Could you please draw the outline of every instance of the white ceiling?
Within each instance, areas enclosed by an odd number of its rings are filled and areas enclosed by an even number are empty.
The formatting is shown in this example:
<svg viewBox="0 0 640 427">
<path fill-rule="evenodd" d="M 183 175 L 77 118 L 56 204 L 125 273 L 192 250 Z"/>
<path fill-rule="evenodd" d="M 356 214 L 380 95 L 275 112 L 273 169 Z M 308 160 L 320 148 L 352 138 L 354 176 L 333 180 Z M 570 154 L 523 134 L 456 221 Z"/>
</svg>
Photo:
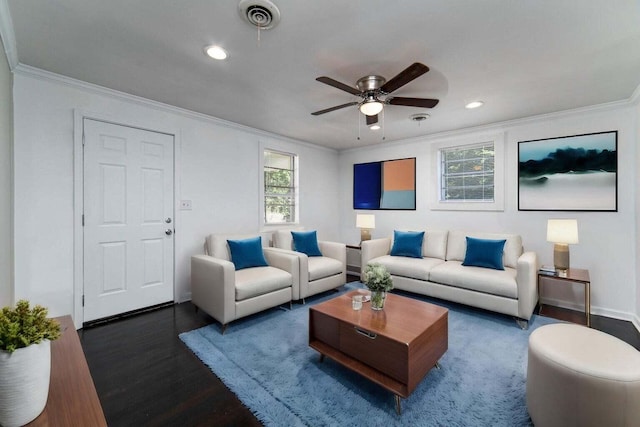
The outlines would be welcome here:
<svg viewBox="0 0 640 427">
<path fill-rule="evenodd" d="M 354 96 L 314 80 L 323 75 L 351 85 L 364 75 L 379 74 L 388 80 L 415 61 L 428 65 L 431 71 L 394 92 L 394 96 L 440 98 L 440 104 L 432 110 L 400 106 L 385 106 L 384 134 L 389 141 L 608 102 L 628 99 L 640 84 L 640 2 L 633 0 L 399 0 L 273 0 L 282 14 L 278 27 L 260 33 L 239 17 L 237 0 L 6 0 L 14 29 L 19 63 L 300 140 L 339 149 L 382 143 L 382 131 L 369 131 L 355 106 L 314 117 L 309 113 L 359 99 Z M 228 49 L 229 57 L 225 62 L 213 61 L 203 54 L 204 46 L 217 43 Z M 482 99 L 486 106 L 475 110 L 464 109 L 466 101 Z M 412 113 L 431 113 L 431 118 L 419 124 L 409 119 Z"/>
</svg>

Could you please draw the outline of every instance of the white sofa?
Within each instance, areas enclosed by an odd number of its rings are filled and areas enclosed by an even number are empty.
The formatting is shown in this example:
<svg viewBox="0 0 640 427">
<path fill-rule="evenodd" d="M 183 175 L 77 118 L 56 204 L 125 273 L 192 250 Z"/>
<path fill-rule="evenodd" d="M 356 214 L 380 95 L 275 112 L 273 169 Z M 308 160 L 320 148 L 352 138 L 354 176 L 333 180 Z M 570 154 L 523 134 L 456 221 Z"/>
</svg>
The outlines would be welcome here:
<svg viewBox="0 0 640 427">
<path fill-rule="evenodd" d="M 299 262 L 298 257 L 268 247 L 269 239 L 262 236 L 263 253 L 269 266 L 254 267 L 237 270 L 233 264 L 227 240 L 252 238 L 258 235 L 238 235 L 212 234 L 206 238 L 205 255 L 194 255 L 191 259 L 191 281 L 192 303 L 221 323 L 223 334 L 229 322 L 292 301 L 295 289 L 299 289 Z"/>
<path fill-rule="evenodd" d="M 323 256 L 310 256 L 293 250 L 293 239 L 290 231 L 304 231 L 304 228 L 276 230 L 273 234 L 273 246 L 279 249 L 295 255 L 299 261 L 299 287 L 293 289 L 293 299 L 305 301 L 307 297 L 343 286 L 346 282 L 346 244 L 342 243 L 325 241 L 318 241 L 318 245 Z"/>
<path fill-rule="evenodd" d="M 523 252 L 522 240 L 520 236 L 515 234 L 471 233 L 461 231 L 427 230 L 424 236 L 422 250 L 422 258 L 414 258 L 389 255 L 393 244 L 392 238 L 383 238 L 361 242 L 361 265 L 363 269 L 368 263 L 378 263 L 384 265 L 392 275 L 394 288 L 452 301 L 508 315 L 514 316 L 522 328 L 526 328 L 538 300 L 537 283 L 538 260 L 535 252 Z M 465 258 L 467 236 L 481 239 L 506 240 L 503 253 L 504 270 L 461 265 Z"/>
</svg>

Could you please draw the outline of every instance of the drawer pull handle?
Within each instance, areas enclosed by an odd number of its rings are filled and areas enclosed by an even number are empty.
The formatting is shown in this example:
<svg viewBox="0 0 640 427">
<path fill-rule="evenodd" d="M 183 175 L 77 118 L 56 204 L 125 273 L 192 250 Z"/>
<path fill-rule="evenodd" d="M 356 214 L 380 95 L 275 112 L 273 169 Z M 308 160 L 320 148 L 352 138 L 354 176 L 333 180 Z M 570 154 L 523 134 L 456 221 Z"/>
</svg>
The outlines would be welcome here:
<svg viewBox="0 0 640 427">
<path fill-rule="evenodd" d="M 376 339 L 377 335 L 377 334 L 364 330 L 354 326 L 354 328 L 357 333 L 362 335 L 370 339 Z"/>
</svg>

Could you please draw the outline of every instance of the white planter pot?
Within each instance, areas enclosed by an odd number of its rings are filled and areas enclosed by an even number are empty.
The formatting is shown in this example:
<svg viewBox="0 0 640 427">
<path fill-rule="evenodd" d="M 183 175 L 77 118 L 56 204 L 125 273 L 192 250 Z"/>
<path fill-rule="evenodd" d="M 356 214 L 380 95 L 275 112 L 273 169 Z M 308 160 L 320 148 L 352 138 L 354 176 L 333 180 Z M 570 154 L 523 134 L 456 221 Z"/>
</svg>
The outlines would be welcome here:
<svg viewBox="0 0 640 427">
<path fill-rule="evenodd" d="M 12 353 L 0 350 L 0 424 L 4 427 L 21 426 L 33 420 L 43 411 L 48 397 L 51 366 L 50 340 L 45 340 L 38 344 L 33 344 L 27 347 L 18 349 Z"/>
</svg>

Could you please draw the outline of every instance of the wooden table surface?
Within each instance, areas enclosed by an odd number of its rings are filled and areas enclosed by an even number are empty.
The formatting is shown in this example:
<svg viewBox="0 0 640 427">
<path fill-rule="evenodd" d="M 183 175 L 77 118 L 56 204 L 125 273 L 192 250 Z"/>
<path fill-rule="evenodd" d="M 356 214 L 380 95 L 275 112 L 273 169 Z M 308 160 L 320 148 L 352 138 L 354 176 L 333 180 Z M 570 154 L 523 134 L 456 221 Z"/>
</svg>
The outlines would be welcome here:
<svg viewBox="0 0 640 427">
<path fill-rule="evenodd" d="M 83 352 L 77 332 L 70 316 L 55 318 L 61 323 L 61 337 L 51 343 L 51 375 L 48 399 L 44 411 L 27 426 L 107 426 L 106 420 Z"/>
</svg>

